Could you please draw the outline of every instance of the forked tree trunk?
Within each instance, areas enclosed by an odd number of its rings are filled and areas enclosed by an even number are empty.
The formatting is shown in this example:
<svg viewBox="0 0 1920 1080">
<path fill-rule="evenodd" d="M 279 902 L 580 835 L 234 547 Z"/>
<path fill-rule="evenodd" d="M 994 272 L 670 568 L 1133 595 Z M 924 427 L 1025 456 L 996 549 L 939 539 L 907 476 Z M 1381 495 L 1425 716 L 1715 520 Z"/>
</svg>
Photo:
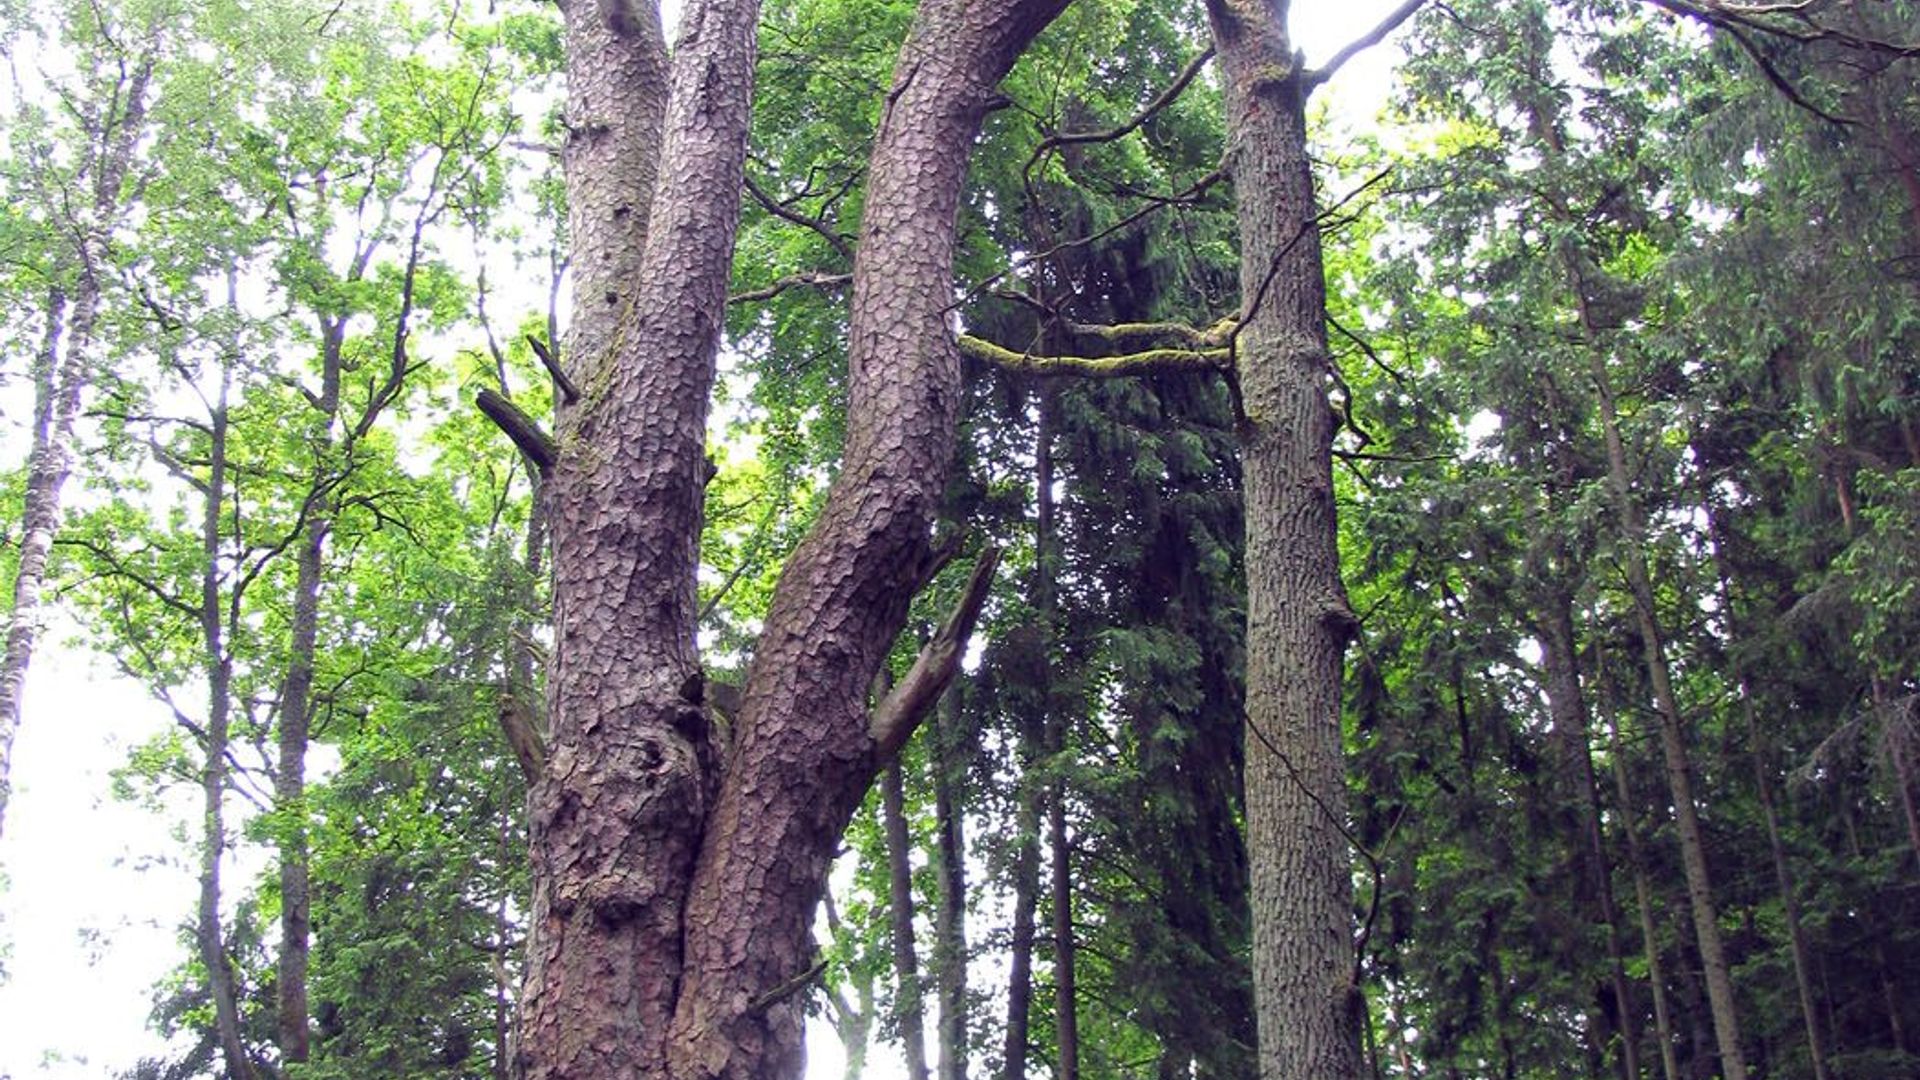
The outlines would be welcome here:
<svg viewBox="0 0 1920 1080">
<path fill-rule="evenodd" d="M 672 63 L 657 177 L 636 278 L 631 300 L 580 287 L 571 355 L 583 396 L 564 418 L 549 490 L 555 553 L 555 658 L 549 686 L 551 739 L 530 794 L 534 903 L 518 1056 L 529 1080 L 620 1077 L 767 1080 L 800 1075 L 804 992 L 814 974 L 810 925 L 838 839 L 860 798 L 953 671 L 965 627 L 956 619 L 872 716 L 865 693 L 930 568 L 931 527 L 954 443 L 961 372 L 948 327 L 954 234 L 968 156 L 998 81 L 1063 0 L 927 0 L 910 30 L 874 142 L 852 299 L 847 447 L 820 519 L 783 569 L 726 747 L 709 732 L 694 633 L 706 418 L 741 196 L 758 9 L 753 0 L 698 0 L 686 9 Z M 577 245 L 606 265 L 629 265 L 639 194 L 620 188 L 632 178 L 570 146 L 568 181 Z M 569 86 L 606 90 L 575 115 L 568 141 L 629 138 L 627 106 L 645 96 L 646 73 L 625 74 L 590 50 L 569 53 Z M 572 0 L 565 8 L 570 37 L 649 35 L 625 7 Z M 609 302 L 619 313 L 604 324 L 589 313 Z"/>
<path fill-rule="evenodd" d="M 1346 804 L 1340 712 L 1341 659 L 1354 623 L 1338 574 L 1331 458 L 1333 416 L 1326 389 L 1331 358 L 1326 340 L 1323 274 L 1303 107 L 1312 85 L 1285 33 L 1286 3 L 1269 0 L 1207 0 L 1207 10 L 1225 77 L 1227 128 L 1241 248 L 1241 324 L 1234 354 L 1241 399 L 1248 597 L 1245 788 L 1252 894 L 1254 986 L 1261 1080 L 1351 1080 L 1362 1073 L 1353 942 L 1351 857 L 1344 831 Z"/>
</svg>

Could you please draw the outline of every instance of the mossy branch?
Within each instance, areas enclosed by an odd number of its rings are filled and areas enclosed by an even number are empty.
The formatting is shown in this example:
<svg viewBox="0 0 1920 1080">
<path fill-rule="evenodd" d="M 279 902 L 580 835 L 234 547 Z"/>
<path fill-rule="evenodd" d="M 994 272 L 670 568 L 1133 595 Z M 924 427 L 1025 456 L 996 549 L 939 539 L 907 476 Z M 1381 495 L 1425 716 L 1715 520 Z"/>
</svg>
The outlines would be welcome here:
<svg viewBox="0 0 1920 1080">
<path fill-rule="evenodd" d="M 1166 372 L 1226 372 L 1231 370 L 1232 358 L 1229 348 L 1156 348 L 1105 357 L 1056 356 L 1017 352 L 970 335 L 961 335 L 957 343 L 963 354 L 1005 369 L 1039 375 L 1066 375 L 1097 378 L 1129 377 Z"/>
</svg>

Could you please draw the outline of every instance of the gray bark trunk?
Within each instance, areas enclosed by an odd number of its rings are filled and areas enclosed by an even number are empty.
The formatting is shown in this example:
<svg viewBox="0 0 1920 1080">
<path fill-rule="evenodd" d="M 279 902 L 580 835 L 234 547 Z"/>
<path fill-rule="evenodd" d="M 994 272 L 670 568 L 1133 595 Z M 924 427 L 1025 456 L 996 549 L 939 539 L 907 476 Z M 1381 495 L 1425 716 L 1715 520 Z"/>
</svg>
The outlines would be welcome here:
<svg viewBox="0 0 1920 1080">
<path fill-rule="evenodd" d="M 1609 467 L 1609 484 L 1620 529 L 1621 553 L 1645 654 L 1644 658 L 1660 719 L 1661 746 L 1682 854 L 1682 863 L 1721 1066 L 1726 1080 L 1746 1080 L 1747 1072 L 1732 984 L 1718 925 L 1718 917 L 1685 742 L 1684 723 L 1665 658 L 1649 567 L 1644 553 L 1645 531 L 1633 495 L 1615 401 L 1602 355 L 1596 350 L 1590 355 Z"/>
<path fill-rule="evenodd" d="M 1351 1080 L 1362 1073 L 1353 949 L 1351 858 L 1344 832 L 1347 804 L 1342 755 L 1340 693 L 1343 652 L 1354 623 L 1338 575 L 1331 456 L 1334 417 L 1326 394 L 1330 357 L 1325 335 L 1324 286 L 1304 119 L 1308 82 L 1284 29 L 1286 4 L 1254 0 L 1208 0 L 1207 9 L 1226 81 L 1227 123 L 1241 247 L 1242 324 L 1234 350 L 1241 395 L 1248 580 L 1246 806 L 1252 889 L 1254 986 L 1261 1080 Z"/>
<path fill-rule="evenodd" d="M 914 939 L 914 901 L 911 874 L 911 842 L 905 814 L 904 775 L 897 759 L 882 771 L 882 815 L 888 855 L 891 940 L 898 989 L 895 1008 L 909 1080 L 927 1080 L 928 1075 L 919 966 Z"/>
<path fill-rule="evenodd" d="M 123 56 L 95 129 L 89 132 L 92 182 L 82 219 L 64 223 L 74 238 L 70 269 L 78 271 L 70 291 L 57 287 L 50 291 L 44 349 L 35 361 L 35 415 L 21 518 L 22 533 L 0 667 L 0 835 L 3 831 L 11 787 L 11 750 L 21 720 L 20 707 L 25 681 L 44 620 L 41 601 L 50 549 L 61 522 L 63 489 L 72 465 L 74 430 L 84 392 L 91 379 L 93 335 L 102 300 L 102 283 L 108 243 L 123 209 L 122 188 L 145 124 L 157 31 L 150 30 L 146 54 Z M 66 206 L 67 198 L 48 193 L 46 206 Z"/>
<path fill-rule="evenodd" d="M 200 614 L 208 683 L 208 713 L 204 742 L 205 758 L 201 775 L 203 803 L 202 842 L 196 937 L 215 1010 L 216 1035 L 231 1080 L 252 1080 L 255 1071 L 242 1039 L 234 976 L 225 948 L 221 922 L 221 864 L 226 848 L 224 808 L 230 734 L 232 661 L 226 650 L 221 565 L 228 422 L 227 397 L 230 369 L 223 368 L 220 395 L 210 415 L 209 469 L 202 523 L 202 557 Z"/>
<path fill-rule="evenodd" d="M 957 751 L 957 691 L 949 689 L 932 716 L 932 784 L 935 796 L 937 897 L 931 966 L 939 1012 L 937 1036 L 940 1080 L 966 1080 L 968 1075 L 967 988 L 967 949 L 965 933 L 965 845 L 957 786 L 963 778 L 965 765 Z"/>
</svg>

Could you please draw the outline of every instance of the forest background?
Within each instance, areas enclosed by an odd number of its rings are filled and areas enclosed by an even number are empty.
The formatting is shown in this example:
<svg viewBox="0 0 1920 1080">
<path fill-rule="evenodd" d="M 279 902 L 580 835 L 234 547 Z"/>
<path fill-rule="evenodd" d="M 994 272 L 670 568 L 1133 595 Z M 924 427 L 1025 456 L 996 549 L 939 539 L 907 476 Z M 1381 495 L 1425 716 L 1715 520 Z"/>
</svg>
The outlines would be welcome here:
<svg viewBox="0 0 1920 1080">
<path fill-rule="evenodd" d="M 1358 620 L 1345 700 L 1365 1048 L 1380 1075 L 1734 1075 L 1893 1077 L 1913 1074 L 1920 835 L 1914 804 L 1920 491 L 1920 161 L 1911 5 L 1870 1 L 1769 7 L 1679 3 L 1446 4 L 1415 14 L 1384 127 L 1314 129 L 1327 264 L 1344 574 Z M 71 489 L 6 817 L 6 1070 L 80 1076 L 134 1065 L 105 1047 L 99 981 L 152 983 L 166 1044 L 137 1075 L 211 1075 L 227 1001 L 245 1053 L 271 1069 L 287 1057 L 282 865 L 296 849 L 312 867 L 312 1035 L 305 1075 L 495 1075 L 525 917 L 517 763 L 501 730 L 540 660 L 541 547 L 524 464 L 469 403 L 484 388 L 540 415 L 554 389 L 533 345 L 559 341 L 567 298 L 554 140 L 559 55 L 550 11 L 98 3 L 7 9 L 10 71 L 4 279 L 7 473 L 0 557 L 15 574 L 34 396 L 93 293 Z M 970 1057 L 979 1074 L 1249 1075 L 1245 856 L 1239 836 L 1239 533 L 1234 386 L 1179 347 L 1115 380 L 1047 377 L 1031 361 L 1089 348 L 1090 323 L 1181 322 L 1202 330 L 1238 306 L 1219 99 L 1199 11 L 1081 0 L 1017 67 L 974 162 L 958 276 L 970 369 L 967 439 L 943 518 L 1001 546 L 1005 562 L 958 689 L 857 816 L 826 915 L 814 1044 L 913 1072 Z M 725 667 L 748 648 L 780 563 L 817 508 L 841 435 L 837 289 L 861 195 L 857 159 L 907 11 L 904 6 L 768 4 L 755 129 L 703 549 L 703 646 Z M 1347 5 L 1305 47 L 1317 62 L 1387 14 Z M 76 834 L 127 836 L 117 877 L 77 873 Z M 64 651 L 97 648 L 140 690 L 108 688 Z M 1388 87 L 1354 60 L 1318 100 Z M 291 743 L 283 718 L 296 691 L 316 723 Z M 215 433 L 232 440 L 232 480 L 210 481 Z M 289 687 L 309 595 L 307 685 Z M 228 880 L 206 918 L 206 859 Z M 171 953 L 131 963 L 142 929 Z M 312 743 L 303 792 L 281 786 Z M 232 715 L 210 725 L 218 670 Z M 49 908 L 88 915 L 51 935 Z"/>
</svg>

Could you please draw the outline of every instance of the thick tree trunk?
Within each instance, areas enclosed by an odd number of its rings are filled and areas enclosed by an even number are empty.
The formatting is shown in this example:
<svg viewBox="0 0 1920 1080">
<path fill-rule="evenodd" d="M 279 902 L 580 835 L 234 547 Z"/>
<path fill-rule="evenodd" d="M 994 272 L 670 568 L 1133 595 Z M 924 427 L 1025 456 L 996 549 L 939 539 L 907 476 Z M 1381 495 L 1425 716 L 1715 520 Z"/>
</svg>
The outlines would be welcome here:
<svg viewBox="0 0 1920 1080">
<path fill-rule="evenodd" d="M 882 771 L 882 816 L 888 856 L 891 941 L 898 990 L 895 1009 L 909 1080 L 928 1080 L 920 973 L 914 939 L 914 900 L 911 873 L 911 843 L 905 811 L 904 774 L 897 758 Z"/>
<path fill-rule="evenodd" d="M 966 1080 L 968 1073 L 967 976 L 965 847 L 958 787 L 964 778 L 965 763 L 958 748 L 958 691 L 950 688 L 932 715 L 931 768 L 935 803 L 937 888 L 931 973 L 935 984 L 939 1014 L 937 1031 L 940 1080 Z"/>
<path fill-rule="evenodd" d="M 1227 127 L 1241 247 L 1242 322 L 1234 351 L 1243 415 L 1248 594 L 1246 804 L 1252 886 L 1253 968 L 1261 1080 L 1348 1080 L 1363 1072 L 1354 977 L 1351 859 L 1344 833 L 1346 806 L 1340 715 L 1341 659 L 1354 622 L 1338 576 L 1331 460 L 1333 414 L 1326 395 L 1330 356 L 1325 337 L 1324 284 L 1303 113 L 1309 83 L 1283 28 L 1287 5 L 1259 0 L 1208 0 L 1207 8 L 1226 82 Z"/>
<path fill-rule="evenodd" d="M 1615 400 L 1602 353 L 1596 347 L 1590 354 L 1602 429 L 1607 449 L 1610 488 L 1619 525 L 1623 561 L 1645 655 L 1645 663 L 1660 718 L 1661 745 L 1680 845 L 1689 901 L 1724 1080 L 1746 1080 L 1747 1072 L 1730 973 L 1720 934 L 1703 833 L 1699 821 L 1681 713 L 1664 652 L 1649 567 L 1644 550 L 1645 532 L 1633 494 Z"/>
<path fill-rule="evenodd" d="M 810 925 L 838 839 L 859 799 L 918 716 L 901 713 L 882 728 L 869 718 L 865 692 L 928 569 L 932 517 L 950 460 L 959 398 L 959 364 L 946 323 L 957 211 L 968 155 L 997 82 L 1062 0 L 928 0 L 911 29 L 874 144 L 852 303 L 848 446 L 820 519 L 783 571 L 747 678 L 731 747 L 715 746 L 707 729 L 694 633 L 706 415 L 740 203 L 758 7 L 752 0 L 698 0 L 686 10 L 672 64 L 658 175 L 633 297 L 608 327 L 577 310 L 572 362 L 585 374 L 582 399 L 564 418 L 550 489 L 555 555 L 555 659 L 549 687 L 551 743 L 530 797 L 535 907 L 518 1055 L 529 1080 L 620 1077 L 761 1080 L 798 1076 L 803 1066 L 802 995 L 814 974 Z M 568 56 L 573 87 L 608 77 L 607 113 L 584 115 L 574 139 L 621 120 L 644 75 L 613 75 L 588 52 Z M 568 161 L 574 213 L 630 221 L 634 207 L 609 194 L 608 166 Z M 613 35 L 634 32 L 630 21 L 578 0 L 566 8 L 570 36 L 601 19 Z M 577 247 L 606 236 L 608 261 L 629 265 L 634 232 L 575 229 Z M 604 293 L 579 288 L 576 305 L 607 304 Z"/>
</svg>

